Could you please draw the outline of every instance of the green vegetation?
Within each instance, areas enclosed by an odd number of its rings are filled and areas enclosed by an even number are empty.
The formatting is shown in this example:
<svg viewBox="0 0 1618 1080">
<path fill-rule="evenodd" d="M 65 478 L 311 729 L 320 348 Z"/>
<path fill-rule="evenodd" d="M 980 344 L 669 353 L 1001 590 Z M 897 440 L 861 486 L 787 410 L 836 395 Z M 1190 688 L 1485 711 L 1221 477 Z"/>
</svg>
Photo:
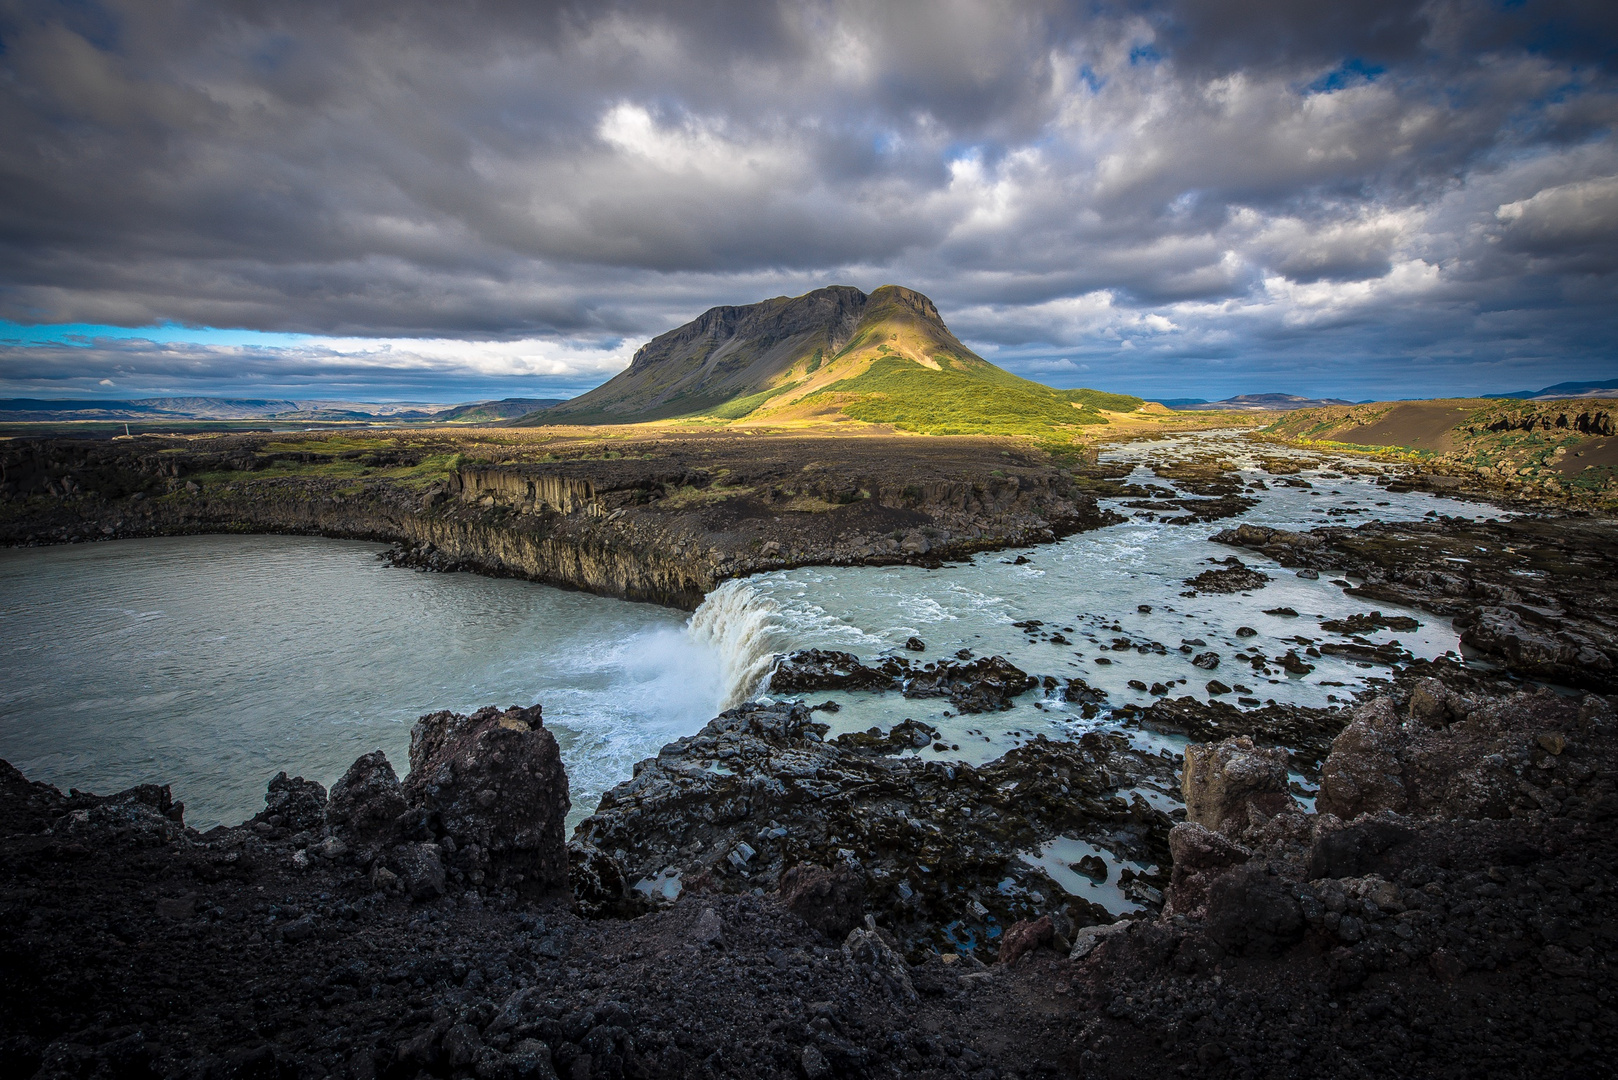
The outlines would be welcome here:
<svg viewBox="0 0 1618 1080">
<path fill-rule="evenodd" d="M 1123 413 L 1135 412 L 1145 403 L 1145 399 L 1129 395 L 1109 393 L 1090 389 L 1081 388 L 1057 391 L 1066 400 L 1091 409 Z"/>
<path fill-rule="evenodd" d="M 806 401 L 835 396 L 860 395 L 842 404 L 842 411 L 854 419 L 927 434 L 987 434 L 1031 436 L 1044 439 L 1067 441 L 1074 427 L 1107 423 L 1092 407 L 1075 408 L 1059 392 L 984 363 L 978 371 L 930 370 L 903 359 L 884 357 L 875 361 L 865 373 L 836 383 Z"/>
<path fill-rule="evenodd" d="M 790 390 L 800 383 L 793 382 L 751 395 L 735 398 L 698 415 L 727 420 L 741 419 L 755 411 L 772 398 Z"/>
</svg>

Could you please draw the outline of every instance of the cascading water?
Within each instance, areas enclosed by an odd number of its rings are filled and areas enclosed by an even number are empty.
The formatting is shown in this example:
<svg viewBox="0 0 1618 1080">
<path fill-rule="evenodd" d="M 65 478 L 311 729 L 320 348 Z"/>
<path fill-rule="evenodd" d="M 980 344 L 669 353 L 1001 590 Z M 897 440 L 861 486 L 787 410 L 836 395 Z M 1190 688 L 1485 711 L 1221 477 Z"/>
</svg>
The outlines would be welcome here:
<svg viewBox="0 0 1618 1080">
<path fill-rule="evenodd" d="M 724 583 L 708 595 L 688 621 L 686 633 L 692 642 L 711 651 L 718 660 L 722 690 L 721 709 L 731 708 L 746 700 L 759 690 L 773 668 L 781 631 L 778 604 L 744 582 L 733 580 Z"/>
</svg>

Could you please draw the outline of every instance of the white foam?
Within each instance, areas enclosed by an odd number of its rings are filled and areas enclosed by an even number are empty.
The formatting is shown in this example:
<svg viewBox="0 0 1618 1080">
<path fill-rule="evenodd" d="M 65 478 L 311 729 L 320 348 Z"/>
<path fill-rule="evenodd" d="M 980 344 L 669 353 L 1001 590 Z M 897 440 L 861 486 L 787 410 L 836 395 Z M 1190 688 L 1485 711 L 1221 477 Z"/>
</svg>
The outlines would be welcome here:
<svg viewBox="0 0 1618 1080">
<path fill-rule="evenodd" d="M 722 584 L 706 597 L 687 623 L 686 634 L 691 641 L 711 651 L 717 659 L 722 689 L 721 709 L 731 708 L 750 698 L 760 689 L 773 668 L 781 631 L 779 620 L 780 605 L 741 580 L 732 580 Z"/>
</svg>

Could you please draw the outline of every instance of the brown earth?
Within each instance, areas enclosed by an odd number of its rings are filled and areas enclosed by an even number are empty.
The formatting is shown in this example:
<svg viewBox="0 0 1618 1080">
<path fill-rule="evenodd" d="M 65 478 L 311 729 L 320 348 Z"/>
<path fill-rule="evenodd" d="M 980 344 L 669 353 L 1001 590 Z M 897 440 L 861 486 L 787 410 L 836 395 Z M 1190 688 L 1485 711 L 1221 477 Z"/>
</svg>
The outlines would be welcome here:
<svg viewBox="0 0 1618 1080">
<path fill-rule="evenodd" d="M 1453 430 L 1457 424 L 1490 402 L 1469 399 L 1411 402 L 1375 407 L 1387 410 L 1369 422 L 1359 422 L 1358 409 L 1345 409 L 1343 414 L 1344 426 L 1335 427 L 1331 436 L 1334 441 L 1366 445 L 1407 447 L 1447 453 L 1456 448 L 1457 442 Z"/>
</svg>

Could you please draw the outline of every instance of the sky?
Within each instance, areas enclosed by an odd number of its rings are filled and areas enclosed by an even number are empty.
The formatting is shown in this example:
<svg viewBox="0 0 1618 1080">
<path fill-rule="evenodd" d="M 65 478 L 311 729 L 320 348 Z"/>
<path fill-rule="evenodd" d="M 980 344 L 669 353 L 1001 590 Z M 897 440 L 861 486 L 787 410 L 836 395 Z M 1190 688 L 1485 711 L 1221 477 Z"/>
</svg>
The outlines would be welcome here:
<svg viewBox="0 0 1618 1080">
<path fill-rule="evenodd" d="M 1366 399 L 1500 392 L 1618 376 L 1618 8 L 1611 0 L 1338 0 L 1132 0 L 1067 4 L 986 0 L 590 3 L 249 0 L 0 1 L 0 397 L 119 398 L 174 394 L 435 401 L 574 396 L 618 372 L 642 342 L 707 310 L 832 285 L 904 284 L 932 296 L 952 331 L 989 360 L 1042 382 L 1176 398 L 1269 392 Z"/>
</svg>

